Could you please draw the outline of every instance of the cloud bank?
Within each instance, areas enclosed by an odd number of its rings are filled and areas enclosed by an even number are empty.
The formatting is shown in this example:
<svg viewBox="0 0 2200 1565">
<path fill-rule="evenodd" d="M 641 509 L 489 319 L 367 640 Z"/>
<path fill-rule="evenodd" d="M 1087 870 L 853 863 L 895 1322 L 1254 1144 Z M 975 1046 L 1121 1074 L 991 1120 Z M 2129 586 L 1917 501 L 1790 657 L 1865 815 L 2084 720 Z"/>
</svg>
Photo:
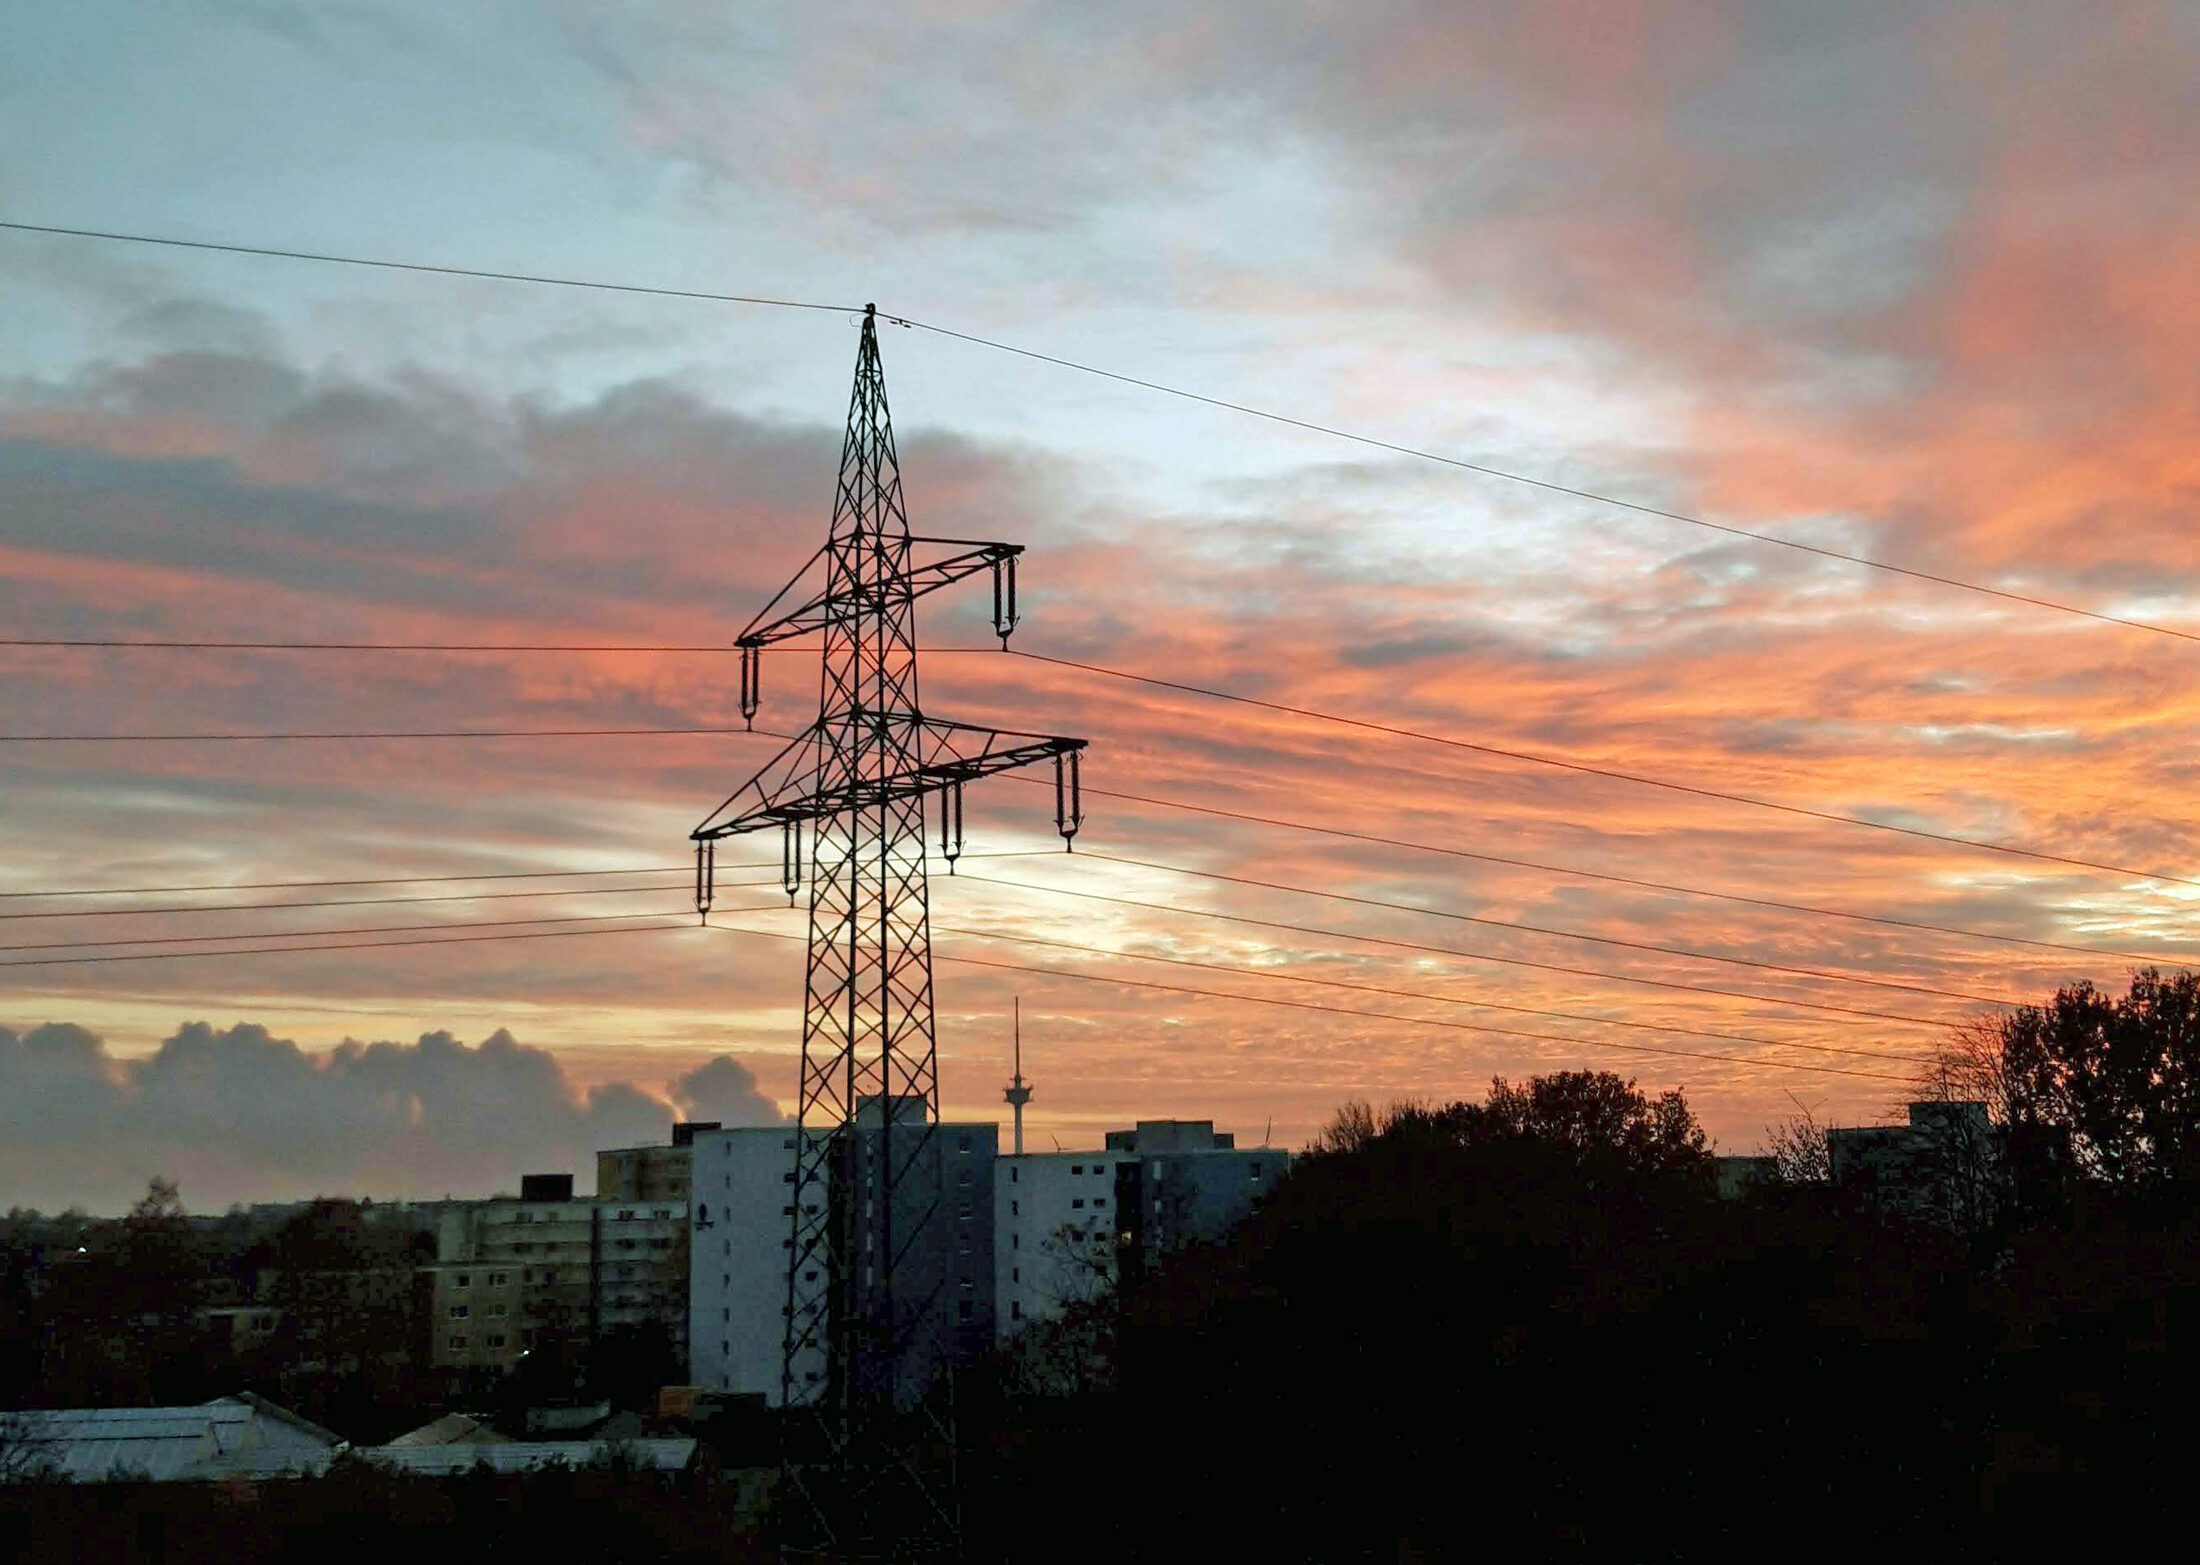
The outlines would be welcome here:
<svg viewBox="0 0 2200 1565">
<path fill-rule="evenodd" d="M 118 1059 L 96 1032 L 60 1021 L 19 1031 L 0 1026 L 0 1205 L 120 1211 L 158 1174 L 177 1179 L 192 1210 L 217 1210 L 232 1202 L 344 1193 L 386 1199 L 473 1196 L 515 1190 L 522 1172 L 572 1171 L 579 1189 L 592 1188 L 596 1149 L 663 1141 L 675 1114 L 733 1124 L 775 1124 L 781 1116 L 746 1068 L 724 1055 L 675 1079 L 663 1097 L 622 1080 L 581 1088 L 547 1050 L 521 1044 L 501 1028 L 473 1047 L 439 1030 L 410 1043 L 349 1041 L 316 1055 L 256 1024 L 187 1023 L 143 1059 Z"/>
</svg>

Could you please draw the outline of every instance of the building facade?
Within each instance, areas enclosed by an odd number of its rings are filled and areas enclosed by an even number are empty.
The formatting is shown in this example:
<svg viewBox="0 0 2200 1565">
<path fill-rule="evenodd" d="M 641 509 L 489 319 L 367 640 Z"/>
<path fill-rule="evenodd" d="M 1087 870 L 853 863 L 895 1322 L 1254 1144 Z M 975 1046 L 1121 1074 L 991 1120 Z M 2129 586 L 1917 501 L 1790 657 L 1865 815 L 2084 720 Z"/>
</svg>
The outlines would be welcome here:
<svg viewBox="0 0 2200 1565">
<path fill-rule="evenodd" d="M 1076 1301 L 1089 1300 L 1185 1244 L 1222 1238 L 1259 1204 L 1288 1166 L 1288 1154 L 1272 1148 L 1237 1150 L 1231 1133 L 1216 1132 L 1211 1121 L 1155 1120 L 1106 1134 L 1103 1151 L 1037 1153 L 1001 1158 L 994 1189 L 996 1332 L 1006 1339 L 1032 1320 L 1056 1317 Z"/>
<path fill-rule="evenodd" d="M 838 1203 L 857 1203 L 858 1231 L 868 1231 L 861 1203 L 875 1198 L 879 1185 L 878 1151 L 885 1132 L 874 1104 L 855 1134 L 852 1158 L 812 1165 L 827 1172 L 795 1188 L 797 1133 L 792 1127 L 703 1130 L 695 1138 L 691 1203 L 695 1255 L 689 1282 L 691 1377 L 697 1385 L 722 1394 L 762 1396 L 770 1405 L 782 1405 L 790 1255 L 797 1205 L 814 1218 Z M 999 1137 L 996 1125 L 936 1124 L 910 1160 L 895 1142 L 894 1162 L 905 1166 L 895 1217 L 899 1232 L 924 1234 L 921 1242 L 901 1251 L 894 1271 L 895 1307 L 903 1328 L 904 1365 L 968 1362 L 984 1351 L 995 1333 L 992 1189 Z M 798 1387 L 820 1386 L 828 1368 L 825 1342 L 799 1347 L 791 1369 Z M 890 1134 L 906 1138 L 913 1121 L 897 1118 Z M 812 1288 L 824 1280 L 814 1275 L 801 1281 Z"/>
<path fill-rule="evenodd" d="M 688 1203 L 692 1175 L 694 1138 L 698 1132 L 718 1130 L 719 1122 L 676 1122 L 669 1144 L 602 1150 L 597 1153 L 596 1187 L 597 1199 L 636 1203 Z"/>
<path fill-rule="evenodd" d="M 590 1346 L 616 1328 L 662 1326 L 684 1362 L 687 1331 L 688 1218 L 685 1203 L 570 1199 L 570 1178 L 560 1184 L 532 1176 L 523 1189 L 536 1197 L 453 1204 L 440 1215 L 436 1264 L 421 1269 L 428 1280 L 429 1363 L 441 1368 L 510 1368 L 528 1350 Z"/>
</svg>

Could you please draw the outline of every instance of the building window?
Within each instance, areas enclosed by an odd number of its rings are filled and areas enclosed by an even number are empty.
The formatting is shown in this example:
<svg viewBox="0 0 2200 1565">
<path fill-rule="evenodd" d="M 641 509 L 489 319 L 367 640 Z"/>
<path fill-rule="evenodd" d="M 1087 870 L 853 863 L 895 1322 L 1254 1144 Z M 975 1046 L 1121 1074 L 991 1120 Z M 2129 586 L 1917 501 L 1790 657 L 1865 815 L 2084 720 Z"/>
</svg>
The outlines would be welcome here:
<svg viewBox="0 0 2200 1565">
<path fill-rule="evenodd" d="M 624 1221 L 633 1219 L 636 1213 L 631 1209 L 623 1209 L 618 1214 L 618 1220 Z"/>
<path fill-rule="evenodd" d="M 464 1320 L 469 1318 L 469 1306 L 462 1304 L 455 1304 L 449 1307 L 448 1318 L 452 1320 Z"/>
<path fill-rule="evenodd" d="M 722 1323 L 730 1323 L 730 1308 L 722 1308 Z"/>
<path fill-rule="evenodd" d="M 466 1273 L 455 1274 L 454 1281 L 455 1288 L 462 1290 L 469 1288 L 470 1284 L 470 1274 Z"/>
<path fill-rule="evenodd" d="M 1257 1181 L 1261 1176 L 1261 1165 L 1257 1162 L 1253 1162 L 1249 1168 L 1249 1178 Z"/>
<path fill-rule="evenodd" d="M 1099 1209 L 1104 1208 L 1107 1204 L 1107 1199 L 1103 1197 L 1093 1198 L 1092 1204 L 1095 1209 Z"/>
<path fill-rule="evenodd" d="M 487 1307 L 486 1314 L 490 1317 L 505 1317 L 508 1313 L 508 1306 L 503 1303 L 494 1303 Z"/>
<path fill-rule="evenodd" d="M 652 1216 L 655 1219 L 664 1219 L 669 1218 L 671 1214 L 669 1209 L 653 1209 Z"/>
<path fill-rule="evenodd" d="M 790 1185 L 795 1183 L 795 1176 L 794 1172 L 790 1171 L 782 1175 L 783 1182 Z"/>
<path fill-rule="evenodd" d="M 1083 1209 L 1086 1201 L 1082 1198 L 1073 1198 L 1072 1203 L 1073 1209 Z"/>
<path fill-rule="evenodd" d="M 962 1321 L 968 1321 L 972 1319 L 974 1311 L 973 1301 L 964 1300 L 958 1301 L 957 1308 L 958 1319 Z"/>
<path fill-rule="evenodd" d="M 1011 1316 L 1012 1320 L 1021 1320 L 1022 1314 L 1020 1302 L 1016 1301 L 1011 1301 Z"/>
<path fill-rule="evenodd" d="M 505 1348 L 507 1340 L 504 1335 L 490 1335 L 487 1345 L 492 1350 Z"/>
<path fill-rule="evenodd" d="M 972 1149 L 972 1136 L 967 1133 L 961 1133 L 958 1138 L 958 1151 L 962 1153 L 969 1153 Z"/>
<path fill-rule="evenodd" d="M 540 1281 L 545 1285 L 555 1284 L 557 1278 L 556 1270 L 546 1269 L 540 1273 Z"/>
<path fill-rule="evenodd" d="M 501 1288 L 507 1286 L 510 1280 L 507 1273 L 490 1273 L 488 1279 L 488 1285 L 495 1288 Z"/>
<path fill-rule="evenodd" d="M 783 1207 L 782 1212 L 782 1216 L 791 1217 L 795 1215 L 796 1210 L 795 1206 L 790 1204 Z"/>
<path fill-rule="evenodd" d="M 1011 1217 L 1020 1216 L 1020 1202 L 1012 1199 L 1011 1206 Z"/>
<path fill-rule="evenodd" d="M 1012 1267 L 1012 1283 L 1020 1284 L 1020 1267 Z"/>
<path fill-rule="evenodd" d="M 794 1139 L 788 1139 L 783 1142 L 783 1150 L 794 1150 L 796 1145 Z"/>
<path fill-rule="evenodd" d="M 1073 1175 L 1082 1175 L 1084 1172 L 1084 1165 L 1072 1165 L 1070 1172 Z"/>
<path fill-rule="evenodd" d="M 1020 1249 L 1020 1235 L 1011 1234 L 1011 1250 Z"/>
<path fill-rule="evenodd" d="M 462 1351 L 467 1348 L 469 1339 L 463 1335 L 454 1335 L 448 1339 L 449 1347 L 454 1350 Z"/>
<path fill-rule="evenodd" d="M 1011 1168 L 1011 1183 L 1020 1182 L 1020 1169 L 1012 1163 Z"/>
</svg>

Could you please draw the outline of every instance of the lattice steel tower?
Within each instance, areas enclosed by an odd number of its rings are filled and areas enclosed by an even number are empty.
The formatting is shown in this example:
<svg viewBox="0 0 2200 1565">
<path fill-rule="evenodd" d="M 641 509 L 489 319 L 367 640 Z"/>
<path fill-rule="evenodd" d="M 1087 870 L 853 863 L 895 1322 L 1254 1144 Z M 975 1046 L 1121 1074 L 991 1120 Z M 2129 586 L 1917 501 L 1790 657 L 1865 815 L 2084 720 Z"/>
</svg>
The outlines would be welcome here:
<svg viewBox="0 0 2200 1565">
<path fill-rule="evenodd" d="M 698 909 L 708 915 L 717 839 L 777 828 L 789 898 L 801 888 L 807 827 L 809 922 L 802 1062 L 792 1174 L 782 1402 L 816 1414 L 815 1444 L 786 1460 L 788 1487 L 806 1497 L 822 1544 L 844 1551 L 951 1544 L 959 1524 L 951 1484 L 952 1420 L 927 1393 L 954 1351 L 956 1227 L 991 1214 L 941 1210 L 948 1170 L 936 1131 L 939 1102 L 928 912 L 926 796 L 939 796 L 939 850 L 950 868 L 962 849 L 962 785 L 976 777 L 1051 760 L 1056 768 L 1056 827 L 1067 842 L 1080 826 L 1079 739 L 987 729 L 925 715 L 919 704 L 914 600 L 977 573 L 992 574 L 994 630 L 1005 644 L 1016 623 L 1016 545 L 911 536 L 878 352 L 876 307 L 866 308 L 828 541 L 739 636 L 743 718 L 757 712 L 762 647 L 811 634 L 822 639 L 823 668 L 818 719 L 696 828 Z"/>
</svg>

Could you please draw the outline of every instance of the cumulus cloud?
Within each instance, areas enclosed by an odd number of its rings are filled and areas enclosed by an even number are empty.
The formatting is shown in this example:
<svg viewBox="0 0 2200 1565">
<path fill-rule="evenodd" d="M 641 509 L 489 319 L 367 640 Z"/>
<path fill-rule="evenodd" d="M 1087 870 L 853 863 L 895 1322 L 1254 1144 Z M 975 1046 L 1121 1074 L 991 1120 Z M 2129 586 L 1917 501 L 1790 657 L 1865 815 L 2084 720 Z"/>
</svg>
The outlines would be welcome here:
<svg viewBox="0 0 2200 1565">
<path fill-rule="evenodd" d="M 192 1021 L 143 1059 L 117 1059 L 99 1035 L 69 1022 L 17 1030 L 0 1027 L 0 1204 L 119 1210 L 156 1174 L 176 1178 L 195 1210 L 235 1202 L 343 1192 L 387 1199 L 484 1195 L 513 1188 L 524 1171 L 573 1171 L 578 1189 L 591 1187 L 596 1149 L 664 1140 L 675 1110 L 736 1124 L 778 1123 L 781 1115 L 744 1066 L 723 1055 L 675 1081 L 671 1100 L 624 1081 L 580 1088 L 549 1051 L 521 1044 L 501 1028 L 473 1047 L 439 1030 L 409 1043 L 351 1040 L 318 1055 L 249 1022 L 222 1029 Z"/>
</svg>

